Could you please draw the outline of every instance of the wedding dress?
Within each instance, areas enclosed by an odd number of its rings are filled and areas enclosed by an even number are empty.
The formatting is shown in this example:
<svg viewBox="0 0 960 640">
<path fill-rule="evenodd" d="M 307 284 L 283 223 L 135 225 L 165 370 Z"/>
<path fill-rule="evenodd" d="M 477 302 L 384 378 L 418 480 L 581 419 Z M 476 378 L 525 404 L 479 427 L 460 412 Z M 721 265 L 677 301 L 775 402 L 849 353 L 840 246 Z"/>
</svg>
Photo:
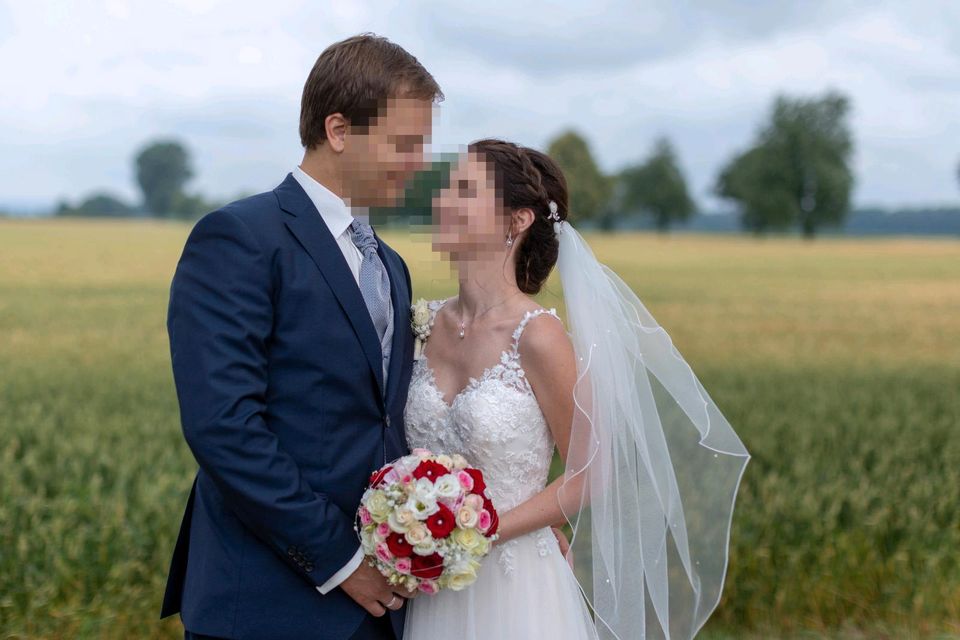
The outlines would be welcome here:
<svg viewBox="0 0 960 640">
<path fill-rule="evenodd" d="M 459 453 L 483 471 L 489 497 L 502 515 L 541 491 L 546 486 L 555 447 L 553 438 L 521 365 L 519 350 L 520 339 L 529 321 L 544 313 L 557 317 L 555 310 L 538 309 L 524 314 L 513 334 L 511 345 L 501 353 L 500 359 L 467 384 L 448 404 L 438 386 L 426 356 L 415 361 L 405 412 L 406 435 L 410 448 L 421 447 L 437 453 Z M 434 595 L 421 594 L 407 605 L 404 640 L 424 640 L 444 637 L 462 640 L 577 640 L 598 638 L 587 606 L 574 575 L 549 526 L 494 546 L 483 562 L 475 583 L 460 591 L 444 590 Z M 431 326 L 444 301 L 429 302 Z"/>
<path fill-rule="evenodd" d="M 442 635 L 470 640 L 507 639 L 693 640 L 720 602 L 728 561 L 732 517 L 738 488 L 751 455 L 666 332 L 621 277 L 598 261 L 580 233 L 556 214 L 556 203 L 549 203 L 559 248 L 557 262 L 577 369 L 570 439 L 557 500 L 572 531 L 570 546 L 577 574 L 568 567 L 548 527 L 495 547 L 482 565 L 477 582 L 463 591 L 416 598 L 408 606 L 406 640 L 427 640 Z M 504 513 L 540 491 L 546 483 L 555 444 L 519 361 L 519 340 L 530 318 L 549 312 L 539 309 L 524 316 L 500 359 L 446 404 L 426 357 L 416 361 L 406 409 L 408 444 L 442 452 L 459 452 L 485 473 L 495 507 Z M 431 324 L 442 302 L 431 303 Z"/>
</svg>

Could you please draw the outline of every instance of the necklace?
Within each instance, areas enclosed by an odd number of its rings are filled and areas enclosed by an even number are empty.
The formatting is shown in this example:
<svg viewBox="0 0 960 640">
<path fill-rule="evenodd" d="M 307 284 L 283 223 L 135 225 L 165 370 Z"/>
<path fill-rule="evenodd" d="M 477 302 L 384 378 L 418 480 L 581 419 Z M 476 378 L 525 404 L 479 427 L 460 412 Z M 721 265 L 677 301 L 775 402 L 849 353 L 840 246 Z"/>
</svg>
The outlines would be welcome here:
<svg viewBox="0 0 960 640">
<path fill-rule="evenodd" d="M 479 314 L 472 320 L 471 324 L 479 319 L 492 309 L 501 305 L 513 297 L 518 293 L 522 293 L 519 291 L 515 291 L 499 302 L 489 307 Z M 458 296 L 458 309 L 460 310 L 459 331 L 458 335 L 460 339 L 465 339 L 465 334 L 466 325 L 463 319 L 463 313 L 459 298 Z"/>
</svg>

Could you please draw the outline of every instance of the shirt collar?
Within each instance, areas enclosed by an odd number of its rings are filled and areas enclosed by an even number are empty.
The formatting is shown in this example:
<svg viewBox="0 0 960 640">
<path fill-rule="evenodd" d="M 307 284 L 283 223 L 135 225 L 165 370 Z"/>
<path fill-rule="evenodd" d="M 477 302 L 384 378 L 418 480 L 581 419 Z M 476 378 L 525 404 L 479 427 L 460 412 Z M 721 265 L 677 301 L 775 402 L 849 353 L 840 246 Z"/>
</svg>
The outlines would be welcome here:
<svg viewBox="0 0 960 640">
<path fill-rule="evenodd" d="M 350 209 L 342 199 L 305 172 L 299 166 L 295 166 L 292 173 L 294 177 L 302 187 L 318 211 L 333 236 L 337 238 L 346 231 L 354 219 Z"/>
</svg>

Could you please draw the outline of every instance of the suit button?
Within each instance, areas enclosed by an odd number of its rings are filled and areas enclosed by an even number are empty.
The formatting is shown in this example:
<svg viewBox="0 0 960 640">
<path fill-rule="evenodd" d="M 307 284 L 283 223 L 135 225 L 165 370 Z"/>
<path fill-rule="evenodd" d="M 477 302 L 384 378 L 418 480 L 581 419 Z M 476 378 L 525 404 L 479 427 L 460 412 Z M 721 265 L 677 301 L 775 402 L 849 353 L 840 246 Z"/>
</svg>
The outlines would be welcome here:
<svg viewBox="0 0 960 640">
<path fill-rule="evenodd" d="M 384 422 L 386 427 L 389 428 L 391 423 L 389 414 L 384 417 Z"/>
<path fill-rule="evenodd" d="M 305 571 L 309 573 L 313 571 L 314 570 L 314 566 L 313 564 L 308 562 L 304 567 Z"/>
<path fill-rule="evenodd" d="M 296 554 L 294 547 L 290 546 L 287 551 L 288 555 L 292 557 L 295 556 L 295 552 Z"/>
</svg>

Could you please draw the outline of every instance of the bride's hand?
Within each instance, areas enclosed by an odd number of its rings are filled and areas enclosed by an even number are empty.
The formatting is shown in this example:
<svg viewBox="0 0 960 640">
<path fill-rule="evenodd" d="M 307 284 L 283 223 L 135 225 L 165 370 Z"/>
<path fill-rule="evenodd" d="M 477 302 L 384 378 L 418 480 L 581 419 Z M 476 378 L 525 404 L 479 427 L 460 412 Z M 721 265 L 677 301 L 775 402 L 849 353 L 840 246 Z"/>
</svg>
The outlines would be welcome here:
<svg viewBox="0 0 960 640">
<path fill-rule="evenodd" d="M 557 540 L 561 554 L 565 556 L 572 570 L 573 567 L 573 556 L 572 552 L 568 553 L 570 549 L 569 542 L 562 530 L 556 527 L 550 527 Z"/>
</svg>

